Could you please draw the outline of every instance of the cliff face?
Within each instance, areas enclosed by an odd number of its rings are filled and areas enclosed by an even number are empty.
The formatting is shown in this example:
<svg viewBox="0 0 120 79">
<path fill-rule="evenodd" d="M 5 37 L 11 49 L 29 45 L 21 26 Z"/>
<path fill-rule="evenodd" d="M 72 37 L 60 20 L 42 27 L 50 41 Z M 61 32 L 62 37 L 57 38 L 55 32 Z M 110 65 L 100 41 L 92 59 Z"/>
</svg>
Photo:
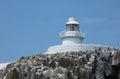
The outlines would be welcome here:
<svg viewBox="0 0 120 79">
<path fill-rule="evenodd" d="M 83 51 L 77 52 L 69 52 L 63 53 L 39 55 L 28 57 L 21 57 L 20 60 L 14 63 L 9 64 L 5 69 L 1 70 L 0 71 L 0 79 L 120 79 L 120 50 L 111 50 L 107 49 L 109 50 L 98 50 L 82 52 Z"/>
</svg>

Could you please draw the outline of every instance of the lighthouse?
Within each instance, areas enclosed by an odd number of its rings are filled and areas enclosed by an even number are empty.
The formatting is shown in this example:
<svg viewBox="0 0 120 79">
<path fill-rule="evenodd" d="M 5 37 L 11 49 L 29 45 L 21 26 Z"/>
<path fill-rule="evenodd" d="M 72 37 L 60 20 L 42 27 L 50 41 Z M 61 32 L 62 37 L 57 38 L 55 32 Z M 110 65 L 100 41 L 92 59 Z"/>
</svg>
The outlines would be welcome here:
<svg viewBox="0 0 120 79">
<path fill-rule="evenodd" d="M 75 18 L 69 18 L 67 24 L 66 22 L 65 31 L 60 33 L 60 36 L 62 40 L 62 44 L 65 45 L 79 44 L 81 44 L 84 38 L 85 34 L 86 33 L 80 33 L 79 28 L 80 28 L 80 24 L 77 22 Z"/>
<path fill-rule="evenodd" d="M 62 44 L 60 45 L 55 45 L 48 48 L 48 50 L 43 54 L 53 54 L 58 53 L 73 52 L 86 51 L 90 50 L 99 49 L 100 48 L 105 50 L 108 49 L 108 46 L 101 45 L 91 44 L 83 44 L 82 42 L 85 36 L 85 33 L 81 33 L 80 30 L 80 25 L 76 20 L 75 18 L 69 18 L 65 26 L 65 31 L 61 32 L 60 33 L 60 37 L 62 40 Z M 111 46 L 110 49 L 113 49 Z"/>
</svg>

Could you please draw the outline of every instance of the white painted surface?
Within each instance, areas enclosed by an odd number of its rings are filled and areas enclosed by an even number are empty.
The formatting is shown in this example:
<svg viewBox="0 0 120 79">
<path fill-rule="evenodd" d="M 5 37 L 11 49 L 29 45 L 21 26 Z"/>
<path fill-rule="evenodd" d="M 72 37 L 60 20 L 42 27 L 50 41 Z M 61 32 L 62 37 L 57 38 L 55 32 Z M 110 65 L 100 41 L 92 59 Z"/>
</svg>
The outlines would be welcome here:
<svg viewBox="0 0 120 79">
<path fill-rule="evenodd" d="M 105 50 L 108 49 L 108 46 L 99 45 L 89 44 L 76 44 L 72 45 L 59 45 L 53 46 L 49 48 L 48 48 L 47 52 L 44 53 L 47 54 L 53 54 L 58 53 L 71 52 L 85 51 L 89 50 L 98 49 L 100 48 Z M 112 47 L 109 48 L 114 49 Z"/>
<path fill-rule="evenodd" d="M 82 42 L 80 39 L 80 38 L 75 37 L 77 38 L 66 37 L 68 38 L 64 38 L 62 42 L 63 45 L 68 45 L 77 44 L 81 44 Z"/>
<path fill-rule="evenodd" d="M 62 44 L 64 45 L 77 44 L 81 44 L 83 39 L 84 39 L 85 35 L 83 32 L 83 34 L 79 32 L 79 23 L 74 19 L 76 18 L 69 18 L 67 23 L 66 24 L 66 25 L 69 24 L 73 24 L 72 26 L 70 25 L 66 26 L 67 29 L 68 26 L 69 29 L 74 28 L 74 30 L 69 30 L 69 31 L 66 29 L 65 32 L 61 32 L 60 35 L 60 36 L 62 40 Z M 76 25 L 75 24 L 77 24 L 77 28 L 78 27 L 76 31 L 75 29 Z"/>
<path fill-rule="evenodd" d="M 75 18 L 69 18 L 67 23 L 65 24 L 79 24 L 76 20 Z"/>
<path fill-rule="evenodd" d="M 81 44 L 83 39 L 84 39 L 85 34 L 83 34 L 85 33 L 81 34 L 77 31 L 66 31 L 68 32 L 64 32 L 60 33 L 60 36 L 62 40 L 62 44 L 65 45 L 77 44 Z"/>
<path fill-rule="evenodd" d="M 80 35 L 80 32 L 76 31 L 64 31 L 66 32 L 61 32 L 60 35 L 61 38 L 70 37 L 70 36 L 73 37 L 84 37 L 85 35 L 85 33 L 81 33 Z"/>
</svg>

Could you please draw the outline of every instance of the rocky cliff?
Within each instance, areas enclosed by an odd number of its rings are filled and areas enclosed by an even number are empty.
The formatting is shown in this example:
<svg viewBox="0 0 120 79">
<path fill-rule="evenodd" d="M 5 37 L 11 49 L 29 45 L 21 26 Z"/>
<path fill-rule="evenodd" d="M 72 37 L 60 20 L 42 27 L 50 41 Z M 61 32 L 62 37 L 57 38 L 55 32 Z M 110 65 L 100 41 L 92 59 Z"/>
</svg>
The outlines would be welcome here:
<svg viewBox="0 0 120 79">
<path fill-rule="evenodd" d="M 83 52 L 84 51 L 74 52 L 69 52 L 53 54 L 44 54 L 32 56 L 26 57 L 21 57 L 17 62 L 9 64 L 5 69 L 0 70 L 0 79 L 120 79 L 120 50 L 109 50 L 111 49 L 106 50 L 102 50 L 98 49 L 100 50 L 95 50 Z"/>
</svg>

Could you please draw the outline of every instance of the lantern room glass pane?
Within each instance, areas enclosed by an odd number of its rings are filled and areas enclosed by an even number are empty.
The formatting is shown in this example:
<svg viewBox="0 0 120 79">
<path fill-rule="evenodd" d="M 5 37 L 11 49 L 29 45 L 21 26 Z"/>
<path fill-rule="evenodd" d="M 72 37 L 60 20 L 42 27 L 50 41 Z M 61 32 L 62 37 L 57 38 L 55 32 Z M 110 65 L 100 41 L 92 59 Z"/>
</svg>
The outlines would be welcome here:
<svg viewBox="0 0 120 79">
<path fill-rule="evenodd" d="M 79 25 L 77 24 L 66 24 L 66 31 L 79 31 Z"/>
</svg>

